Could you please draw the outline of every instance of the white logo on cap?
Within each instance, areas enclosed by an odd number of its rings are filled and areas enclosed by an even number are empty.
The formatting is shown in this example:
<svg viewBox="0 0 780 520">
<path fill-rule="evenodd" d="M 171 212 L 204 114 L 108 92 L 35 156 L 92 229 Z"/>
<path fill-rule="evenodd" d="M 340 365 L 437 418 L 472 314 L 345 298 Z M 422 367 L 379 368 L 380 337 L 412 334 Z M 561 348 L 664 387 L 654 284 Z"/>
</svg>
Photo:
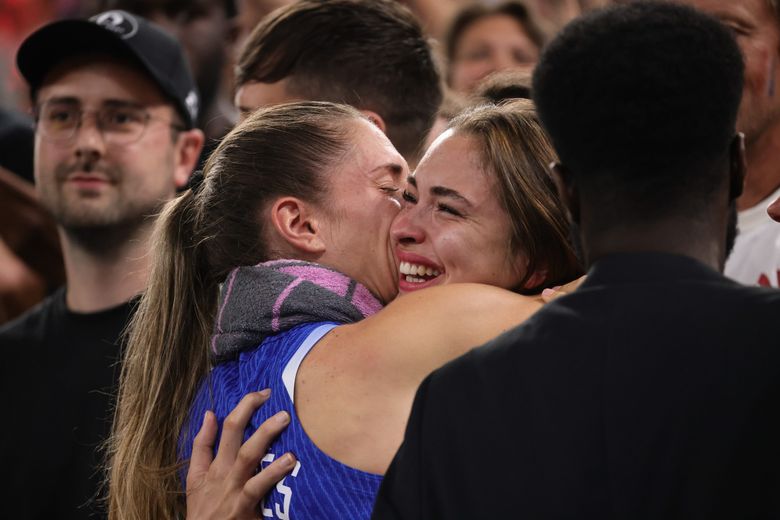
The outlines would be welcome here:
<svg viewBox="0 0 780 520">
<path fill-rule="evenodd" d="M 124 12 L 115 10 L 104 12 L 90 19 L 95 23 L 116 34 L 123 39 L 127 39 L 135 35 L 138 30 L 138 24 L 136 19 Z"/>
<path fill-rule="evenodd" d="M 191 90 L 188 94 L 185 99 L 185 103 L 190 114 L 193 120 L 197 119 L 198 108 L 198 97 L 195 91 Z"/>
</svg>

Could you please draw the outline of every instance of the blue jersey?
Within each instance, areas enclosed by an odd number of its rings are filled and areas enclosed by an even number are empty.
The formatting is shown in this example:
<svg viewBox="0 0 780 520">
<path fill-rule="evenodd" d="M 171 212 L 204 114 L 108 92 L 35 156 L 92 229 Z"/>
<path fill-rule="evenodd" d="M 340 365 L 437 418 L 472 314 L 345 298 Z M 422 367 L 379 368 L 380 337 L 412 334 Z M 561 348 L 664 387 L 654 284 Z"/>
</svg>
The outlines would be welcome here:
<svg viewBox="0 0 780 520">
<path fill-rule="evenodd" d="M 289 451 L 295 455 L 298 461 L 292 473 L 282 480 L 266 498 L 261 506 L 263 517 L 282 519 L 368 519 L 383 476 L 351 468 L 331 458 L 316 447 L 306 434 L 294 409 L 294 382 L 300 363 L 316 342 L 337 325 L 332 323 L 304 324 L 266 339 L 259 347 L 241 353 L 237 360 L 222 363 L 215 367 L 206 383 L 201 387 L 191 409 L 192 424 L 182 433 L 182 456 L 189 459 L 193 440 L 206 410 L 214 410 L 220 424 L 246 393 L 272 388 L 271 398 L 254 414 L 245 435 L 245 441 L 263 421 L 282 410 L 288 411 L 292 417 L 289 426 L 272 445 L 261 464 L 264 468 L 277 457 Z"/>
</svg>

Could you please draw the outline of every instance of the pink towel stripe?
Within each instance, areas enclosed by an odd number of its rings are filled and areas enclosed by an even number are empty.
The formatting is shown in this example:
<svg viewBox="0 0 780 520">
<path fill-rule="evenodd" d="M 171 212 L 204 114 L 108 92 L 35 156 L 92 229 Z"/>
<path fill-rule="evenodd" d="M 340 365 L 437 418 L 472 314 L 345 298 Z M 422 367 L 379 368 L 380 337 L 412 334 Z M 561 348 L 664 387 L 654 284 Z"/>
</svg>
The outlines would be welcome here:
<svg viewBox="0 0 780 520">
<path fill-rule="evenodd" d="M 279 268 L 278 271 L 316 284 L 342 297 L 346 296 L 347 291 L 349 287 L 350 280 L 347 276 L 319 266 L 306 265 L 304 266 L 291 266 Z"/>
<path fill-rule="evenodd" d="M 372 315 L 382 309 L 382 305 L 363 285 L 357 285 L 352 299 L 352 303 L 362 314 L 365 317 Z"/>
<path fill-rule="evenodd" d="M 299 278 L 290 283 L 281 293 L 274 304 L 273 310 L 271 327 L 274 332 L 279 332 L 279 323 L 281 308 L 284 302 L 294 288 L 304 281 L 303 279 Z"/>
<path fill-rule="evenodd" d="M 227 291 L 218 315 L 217 322 L 216 326 L 219 333 L 223 332 L 221 325 L 222 321 L 223 313 L 227 304 L 229 299 L 232 292 L 234 282 L 239 269 L 237 268 L 231 272 Z M 216 354 L 216 335 L 212 335 L 212 349 Z"/>
</svg>

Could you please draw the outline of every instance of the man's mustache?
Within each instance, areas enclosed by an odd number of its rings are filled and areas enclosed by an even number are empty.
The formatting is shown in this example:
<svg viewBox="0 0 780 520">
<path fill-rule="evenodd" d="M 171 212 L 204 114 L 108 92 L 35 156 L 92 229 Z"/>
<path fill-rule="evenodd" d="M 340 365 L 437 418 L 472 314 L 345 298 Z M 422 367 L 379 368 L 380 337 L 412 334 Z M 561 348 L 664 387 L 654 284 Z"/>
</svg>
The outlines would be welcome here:
<svg viewBox="0 0 780 520">
<path fill-rule="evenodd" d="M 116 183 L 121 177 L 121 172 L 118 168 L 108 166 L 97 161 L 85 159 L 81 159 L 69 164 L 64 164 L 58 165 L 55 169 L 55 177 L 58 182 L 65 182 L 73 173 L 82 172 L 95 175 L 103 178 L 112 183 Z"/>
</svg>

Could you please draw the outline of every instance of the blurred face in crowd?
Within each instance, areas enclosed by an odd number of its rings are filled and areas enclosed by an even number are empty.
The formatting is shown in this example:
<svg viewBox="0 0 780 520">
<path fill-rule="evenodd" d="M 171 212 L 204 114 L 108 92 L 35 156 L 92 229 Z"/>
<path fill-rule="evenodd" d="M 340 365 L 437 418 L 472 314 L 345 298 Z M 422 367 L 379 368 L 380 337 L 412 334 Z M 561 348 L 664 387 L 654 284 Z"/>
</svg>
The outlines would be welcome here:
<svg viewBox="0 0 780 520">
<path fill-rule="evenodd" d="M 134 12 L 161 26 L 172 35 L 182 45 L 196 81 L 203 106 L 207 108 L 217 94 L 227 53 L 230 25 L 223 0 L 191 0 L 187 2 L 166 2 L 160 3 L 128 2 L 128 6 L 120 2 L 118 6 Z"/>
<path fill-rule="evenodd" d="M 459 282 L 485 283 L 505 288 L 515 287 L 524 275 L 524 255 L 513 255 L 509 253 L 511 231 L 509 217 L 495 193 L 497 183 L 482 164 L 476 138 L 447 130 L 434 143 L 423 158 L 406 188 L 404 205 L 391 229 L 400 271 L 399 289 L 401 294 L 431 286 Z"/>
<path fill-rule="evenodd" d="M 35 178 L 41 200 L 65 229 L 92 228 L 136 223 L 153 214 L 186 183 L 202 143 L 202 135 L 198 130 L 176 131 L 171 128 L 179 125 L 175 111 L 156 86 L 145 74 L 131 66 L 106 58 L 76 59 L 62 63 L 49 73 L 36 97 L 37 127 L 35 141 Z"/>
<path fill-rule="evenodd" d="M 539 57 L 539 49 L 516 19 L 505 14 L 496 14 L 479 18 L 463 31 L 455 48 L 452 62 L 450 66 L 450 85 L 456 92 L 467 93 L 472 92 L 480 80 L 492 72 L 509 69 L 532 69 Z"/>
<path fill-rule="evenodd" d="M 740 107 L 737 129 L 745 133 L 748 144 L 758 139 L 767 128 L 780 122 L 780 21 L 767 0 L 677 0 L 718 18 L 732 30 L 745 59 L 745 81 L 743 97 Z"/>
<path fill-rule="evenodd" d="M 327 213 L 330 223 L 324 230 L 328 256 L 319 260 L 360 281 L 385 303 L 391 300 L 397 295 L 397 270 L 389 237 L 391 223 L 400 210 L 400 196 L 409 172 L 406 162 L 382 132 L 367 120 L 358 120 L 355 125 L 353 141 L 354 145 L 348 155 L 342 159 L 328 188 L 327 203 Z"/>
<path fill-rule="evenodd" d="M 266 16 L 275 9 L 291 4 L 295 0 L 236 0 L 236 6 L 238 12 L 235 29 L 235 46 L 238 51 L 256 25 Z"/>
</svg>

